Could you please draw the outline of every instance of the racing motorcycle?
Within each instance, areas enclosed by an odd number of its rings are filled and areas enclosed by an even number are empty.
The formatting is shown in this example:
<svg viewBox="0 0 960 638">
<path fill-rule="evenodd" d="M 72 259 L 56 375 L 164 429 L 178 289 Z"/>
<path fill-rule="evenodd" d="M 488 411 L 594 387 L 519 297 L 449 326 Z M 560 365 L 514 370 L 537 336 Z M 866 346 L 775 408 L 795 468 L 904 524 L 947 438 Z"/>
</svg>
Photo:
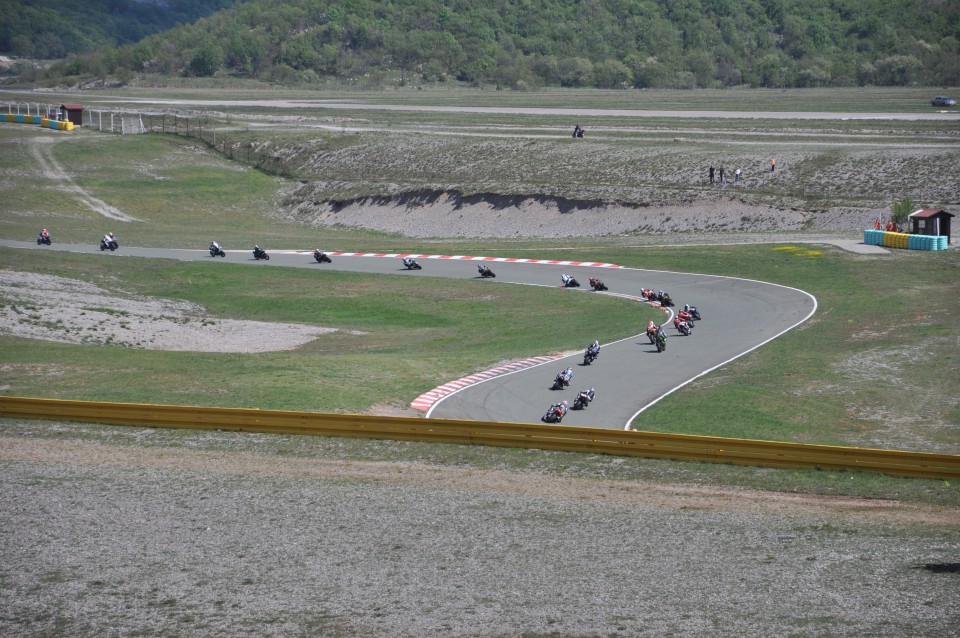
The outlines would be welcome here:
<svg viewBox="0 0 960 638">
<path fill-rule="evenodd" d="M 599 354 L 599 345 L 596 341 L 592 344 L 585 350 L 584 355 L 583 365 L 586 366 L 591 364 L 595 360 L 596 360 Z"/>
<path fill-rule="evenodd" d="M 686 306 L 686 311 L 689 312 L 693 319 L 697 320 L 701 320 L 701 315 L 698 310 L 695 306 Z"/>
<path fill-rule="evenodd" d="M 677 330 L 682 334 L 686 336 L 690 336 L 692 334 L 691 325 L 686 321 L 675 317 L 674 324 Z"/>
<path fill-rule="evenodd" d="M 562 419 L 567 413 L 567 402 L 565 400 L 559 403 L 551 405 L 550 407 L 541 420 L 546 423 L 560 423 Z"/>
<path fill-rule="evenodd" d="M 572 276 L 566 274 L 562 274 L 561 278 L 562 278 L 563 287 L 568 288 L 576 287 L 580 287 L 580 283 Z"/>
<path fill-rule="evenodd" d="M 211 257 L 223 257 L 227 256 L 225 252 L 216 241 L 215 241 L 210 244 L 209 249 L 209 253 Z"/>
<path fill-rule="evenodd" d="M 656 341 L 656 337 L 659 331 L 659 327 L 651 322 L 647 327 L 646 334 L 649 340 L 651 345 L 655 345 Z"/>
<path fill-rule="evenodd" d="M 421 270 L 422 266 L 412 257 L 404 257 L 402 259 L 404 267 L 408 270 Z"/>
<path fill-rule="evenodd" d="M 551 388 L 553 390 L 561 390 L 569 385 L 573 375 L 572 369 L 568 367 L 567 369 L 563 370 L 556 375 L 554 382 Z"/>
<path fill-rule="evenodd" d="M 323 252 L 318 249 L 315 249 L 313 256 L 318 263 L 332 263 L 332 260 L 330 256 Z"/>
<path fill-rule="evenodd" d="M 581 390 L 578 394 L 572 406 L 574 410 L 580 410 L 586 408 L 594 400 L 595 394 L 594 388 L 590 388 L 589 390 Z"/>
<path fill-rule="evenodd" d="M 483 264 L 478 264 L 478 271 L 481 277 L 488 278 L 495 278 L 496 276 L 492 270 L 487 266 Z"/>
<path fill-rule="evenodd" d="M 101 239 L 100 244 L 100 250 L 102 251 L 106 250 L 115 251 L 119 246 L 119 241 L 114 237 L 106 236 Z"/>
<path fill-rule="evenodd" d="M 671 297 L 668 293 L 658 293 L 658 300 L 660 301 L 661 305 L 665 307 L 669 307 L 675 305 Z"/>
<path fill-rule="evenodd" d="M 607 291 L 608 287 L 600 280 L 597 278 L 589 277 L 589 283 L 594 291 Z"/>
<path fill-rule="evenodd" d="M 666 348 L 666 336 L 662 330 L 657 332 L 656 337 L 655 344 L 658 352 L 664 352 Z"/>
<path fill-rule="evenodd" d="M 37 238 L 37 245 L 52 245 L 52 240 L 50 235 L 46 234 L 40 233 Z"/>
<path fill-rule="evenodd" d="M 253 255 L 255 260 L 269 260 L 270 258 L 266 251 L 257 245 L 253 250 Z"/>
</svg>

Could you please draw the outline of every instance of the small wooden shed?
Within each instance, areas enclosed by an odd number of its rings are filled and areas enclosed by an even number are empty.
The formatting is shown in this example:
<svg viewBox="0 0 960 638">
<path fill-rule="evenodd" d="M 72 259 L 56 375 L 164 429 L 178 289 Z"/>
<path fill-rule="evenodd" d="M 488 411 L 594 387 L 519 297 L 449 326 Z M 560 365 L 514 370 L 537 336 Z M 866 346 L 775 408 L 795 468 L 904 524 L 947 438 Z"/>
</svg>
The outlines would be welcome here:
<svg viewBox="0 0 960 638">
<path fill-rule="evenodd" d="M 942 209 L 929 208 L 919 210 L 909 215 L 911 231 L 914 234 L 933 236 L 946 236 L 948 245 L 950 242 L 950 219 L 955 216 Z"/>
<path fill-rule="evenodd" d="M 82 125 L 83 115 L 83 104 L 63 104 L 59 107 L 62 112 L 62 119 L 72 122 L 76 126 Z"/>
</svg>

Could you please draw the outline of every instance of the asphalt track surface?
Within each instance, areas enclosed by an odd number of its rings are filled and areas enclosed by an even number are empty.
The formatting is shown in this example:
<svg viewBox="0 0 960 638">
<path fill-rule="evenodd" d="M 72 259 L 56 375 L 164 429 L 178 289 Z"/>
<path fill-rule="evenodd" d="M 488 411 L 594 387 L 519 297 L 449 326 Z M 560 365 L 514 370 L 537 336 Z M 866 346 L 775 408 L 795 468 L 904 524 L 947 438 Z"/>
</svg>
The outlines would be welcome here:
<svg viewBox="0 0 960 638">
<path fill-rule="evenodd" d="M 617 294 L 639 297 L 641 287 L 668 291 L 680 308 L 685 302 L 698 307 L 703 317 L 689 337 L 681 336 L 670 323 L 665 327 L 668 337 L 666 350 L 659 354 L 644 333 L 646 325 L 638 319 L 637 336 L 602 345 L 600 356 L 591 366 L 583 366 L 582 351 L 555 361 L 497 377 L 467 387 L 438 401 L 428 412 L 428 417 L 537 424 L 550 405 L 565 399 L 572 406 L 578 390 L 595 387 L 596 399 L 586 410 L 568 412 L 562 425 L 607 428 L 626 428 L 640 411 L 658 410 L 657 402 L 691 381 L 755 349 L 806 321 L 817 309 L 816 299 L 805 291 L 764 282 L 703 274 L 622 268 L 499 262 L 494 258 L 487 261 L 497 275 L 495 279 L 479 279 L 475 263 L 482 258 L 460 259 L 417 257 L 424 269 L 410 272 L 402 268 L 400 257 L 333 256 L 333 263 L 317 264 L 310 251 L 268 249 L 271 261 L 255 261 L 250 250 L 227 250 L 227 257 L 215 260 L 258 267 L 294 267 L 315 270 L 337 270 L 409 277 L 475 279 L 477 286 L 520 285 L 556 287 L 559 304 L 565 294 Z M 162 258 L 190 261 L 214 261 L 206 250 L 121 247 L 116 253 L 102 252 L 104 260 L 127 257 Z M 99 246 L 68 244 L 41 247 L 29 242 L 0 241 L 3 246 L 100 254 Z M 557 392 L 550 389 L 558 371 L 571 366 L 575 373 L 570 387 Z M 584 286 L 577 289 L 560 289 L 561 273 L 573 274 Z M 590 275 L 603 279 L 610 292 L 595 293 L 585 285 Z M 544 318 L 544 331 L 555 330 L 549 318 Z M 584 349 L 596 336 L 583 335 Z M 425 299 L 429 299 L 429 286 L 425 284 Z M 672 320 L 672 314 L 664 313 L 664 321 Z"/>
</svg>

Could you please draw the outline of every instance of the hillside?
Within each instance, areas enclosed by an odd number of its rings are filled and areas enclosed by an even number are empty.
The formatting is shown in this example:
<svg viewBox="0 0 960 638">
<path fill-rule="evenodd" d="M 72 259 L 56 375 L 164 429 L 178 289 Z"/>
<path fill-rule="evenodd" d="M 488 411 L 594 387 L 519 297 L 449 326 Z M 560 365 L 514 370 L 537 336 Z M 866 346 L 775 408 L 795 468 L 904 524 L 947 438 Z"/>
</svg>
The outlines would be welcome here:
<svg viewBox="0 0 960 638">
<path fill-rule="evenodd" d="M 238 0 L 2 0 L 0 14 L 0 54 L 43 59 L 63 58 L 70 54 L 88 53 L 108 47 L 137 42 L 149 35 L 168 30 L 180 24 L 192 23 L 217 11 L 234 5 Z"/>
<path fill-rule="evenodd" d="M 949 0 L 661 0 L 527 1 L 503 0 L 287 0 L 252 0 L 101 56 L 75 59 L 53 69 L 54 77 L 115 74 L 128 79 L 140 74 L 203 76 L 232 75 L 285 83 L 317 84 L 326 81 L 371 88 L 394 84 L 458 81 L 501 88 L 530 89 L 542 86 L 617 88 L 694 88 L 735 86 L 792 87 L 879 85 L 960 85 L 960 3 Z"/>
</svg>

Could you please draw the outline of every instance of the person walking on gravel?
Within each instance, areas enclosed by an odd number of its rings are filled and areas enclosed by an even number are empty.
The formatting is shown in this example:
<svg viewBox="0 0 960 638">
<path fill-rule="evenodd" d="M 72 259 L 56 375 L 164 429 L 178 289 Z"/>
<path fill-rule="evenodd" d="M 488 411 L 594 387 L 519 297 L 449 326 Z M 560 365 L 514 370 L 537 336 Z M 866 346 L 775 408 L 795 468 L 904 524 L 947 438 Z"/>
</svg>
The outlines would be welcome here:
<svg viewBox="0 0 960 638">
<path fill-rule="evenodd" d="M 776 159 L 771 157 L 770 162 L 771 167 L 769 172 L 773 173 L 775 172 L 776 164 Z"/>
</svg>

